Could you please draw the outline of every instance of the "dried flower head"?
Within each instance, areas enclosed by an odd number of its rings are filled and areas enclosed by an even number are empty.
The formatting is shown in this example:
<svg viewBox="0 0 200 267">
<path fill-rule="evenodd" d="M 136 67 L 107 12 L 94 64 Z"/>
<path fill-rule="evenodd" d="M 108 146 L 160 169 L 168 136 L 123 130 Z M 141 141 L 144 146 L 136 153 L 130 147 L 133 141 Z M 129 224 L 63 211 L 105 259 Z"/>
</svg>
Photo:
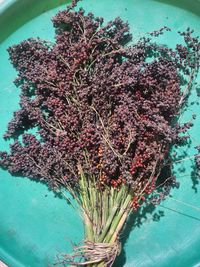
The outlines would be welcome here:
<svg viewBox="0 0 200 267">
<path fill-rule="evenodd" d="M 18 72 L 16 83 L 21 88 L 20 103 L 20 109 L 14 113 L 14 117 L 9 123 L 5 138 L 14 137 L 18 140 L 11 145 L 9 153 L 1 152 L 1 165 L 14 174 L 20 174 L 34 179 L 45 180 L 53 189 L 68 185 L 76 188 L 79 178 L 79 165 L 85 173 L 96 180 L 96 185 L 100 187 L 107 185 L 117 187 L 122 184 L 126 184 L 136 191 L 145 192 L 149 194 L 155 189 L 155 184 L 166 159 L 169 155 L 170 147 L 184 138 L 179 137 L 179 133 L 191 125 L 178 126 L 174 122 L 184 101 L 185 94 L 181 93 L 181 86 L 185 84 L 188 91 L 199 65 L 199 52 L 200 46 L 198 38 L 194 38 L 190 29 L 181 34 L 185 40 L 185 45 L 178 44 L 174 50 L 155 43 L 153 38 L 171 29 L 165 27 L 142 38 L 136 43 L 132 45 L 127 45 L 132 38 L 128 24 L 122 21 L 119 17 L 103 25 L 103 18 L 95 17 L 90 13 L 86 15 L 83 9 L 74 12 L 75 0 L 72 7 L 58 13 L 52 20 L 56 31 L 56 43 L 51 43 L 38 39 L 29 39 L 11 47 L 8 50 L 11 62 Z M 33 127 L 37 127 L 40 138 L 24 132 Z M 22 143 L 18 138 L 22 133 Z"/>
</svg>

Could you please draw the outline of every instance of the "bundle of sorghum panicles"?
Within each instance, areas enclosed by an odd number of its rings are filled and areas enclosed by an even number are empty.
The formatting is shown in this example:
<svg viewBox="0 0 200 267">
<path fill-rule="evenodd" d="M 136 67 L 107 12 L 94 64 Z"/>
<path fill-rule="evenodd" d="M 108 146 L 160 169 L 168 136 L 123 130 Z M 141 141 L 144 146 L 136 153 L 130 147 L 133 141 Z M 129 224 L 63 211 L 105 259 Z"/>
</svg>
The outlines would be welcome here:
<svg viewBox="0 0 200 267">
<path fill-rule="evenodd" d="M 181 143 L 186 137 L 178 135 L 191 125 L 177 126 L 176 119 L 187 96 L 199 66 L 199 53 L 200 45 L 198 39 L 193 37 L 190 29 L 181 34 L 185 41 L 185 45 L 177 45 L 174 50 L 155 43 L 154 38 L 169 29 L 165 27 L 141 39 L 135 44 L 127 45 L 131 38 L 128 24 L 117 18 L 104 26 L 102 18 L 95 18 L 92 13 L 85 15 L 83 10 L 73 11 L 75 4 L 60 12 L 53 19 L 53 24 L 56 30 L 56 42 L 52 43 L 38 39 L 29 39 L 8 49 L 11 61 L 18 72 L 16 83 L 21 88 L 20 109 L 14 113 L 14 117 L 9 124 L 5 138 L 13 137 L 17 139 L 11 146 L 9 153 L 1 152 L 1 165 L 13 174 L 19 174 L 34 179 L 46 181 L 53 190 L 68 189 L 78 202 L 83 213 L 85 228 L 85 241 L 84 246 L 76 248 L 74 254 L 66 257 L 66 262 L 71 264 L 93 266 L 111 266 L 120 250 L 118 236 L 130 212 L 137 209 L 156 188 L 157 181 L 161 171 L 169 158 L 169 152 L 172 145 Z M 39 136 L 24 131 L 37 126 Z M 22 141 L 17 140 L 22 134 Z M 180 88 L 184 85 L 183 94 Z M 77 263 L 75 256 L 80 257 Z"/>
</svg>

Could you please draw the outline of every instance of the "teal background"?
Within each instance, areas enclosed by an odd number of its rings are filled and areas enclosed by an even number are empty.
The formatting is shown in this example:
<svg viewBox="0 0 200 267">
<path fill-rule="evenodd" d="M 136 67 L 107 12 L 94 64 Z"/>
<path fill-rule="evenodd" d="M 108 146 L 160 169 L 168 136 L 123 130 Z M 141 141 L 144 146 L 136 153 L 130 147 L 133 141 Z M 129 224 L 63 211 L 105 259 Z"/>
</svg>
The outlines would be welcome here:
<svg viewBox="0 0 200 267">
<path fill-rule="evenodd" d="M 81 220 L 77 212 L 62 199 L 57 197 L 43 184 L 34 182 L 24 178 L 13 177 L 6 171 L 0 170 L 0 259 L 12 267 L 42 267 L 51 266 L 55 263 L 57 255 L 63 252 L 69 253 L 72 249 L 72 241 L 78 243 L 83 239 L 83 229 Z M 174 166 L 174 170 L 181 184 L 180 188 L 172 190 L 171 194 L 173 198 L 169 198 L 153 210 L 141 211 L 130 218 L 126 230 L 121 237 L 125 245 L 121 256 L 117 261 L 114 267 L 196 267 L 200 266 L 200 196 L 198 184 L 196 191 L 192 187 L 191 173 L 192 167 L 192 160 L 186 160 Z M 0 120 L 0 150 L 8 149 L 8 143 L 3 140 L 2 136 L 13 113 L 18 107 L 19 91 L 13 84 L 16 73 L 9 61 L 6 49 L 10 46 L 30 37 L 39 37 L 52 41 L 54 37 L 54 31 L 51 24 L 51 18 L 57 11 L 65 8 L 65 1 L 47 0 L 20 0 L 18 1 L 7 1 L 1 6 L 0 13 Z M 129 21 L 131 29 L 135 40 L 146 32 L 152 31 L 166 25 L 175 30 L 171 33 L 167 33 L 158 40 L 172 47 L 181 40 L 176 31 L 184 30 L 189 26 L 194 29 L 196 34 L 200 36 L 200 1 L 128 0 L 83 0 L 79 5 L 99 16 L 103 16 L 106 21 L 117 16 Z M 192 157 L 196 151 L 192 147 L 200 143 L 200 108 L 195 87 L 189 99 L 190 106 L 180 119 L 181 123 L 190 119 L 194 111 L 198 115 L 190 132 L 192 139 L 192 146 L 179 149 L 178 154 L 185 153 Z M 173 199 L 186 202 L 199 208 L 195 209 Z"/>
</svg>

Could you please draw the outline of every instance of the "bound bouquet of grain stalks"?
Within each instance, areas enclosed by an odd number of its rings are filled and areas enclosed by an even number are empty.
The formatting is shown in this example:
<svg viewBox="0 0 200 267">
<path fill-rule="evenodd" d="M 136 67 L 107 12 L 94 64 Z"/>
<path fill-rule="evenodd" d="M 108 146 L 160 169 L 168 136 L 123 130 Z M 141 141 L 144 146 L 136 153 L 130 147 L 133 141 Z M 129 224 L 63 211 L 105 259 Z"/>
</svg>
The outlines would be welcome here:
<svg viewBox="0 0 200 267">
<path fill-rule="evenodd" d="M 159 175 L 170 157 L 169 151 L 173 144 L 179 144 L 187 138 L 183 134 L 190 124 L 180 126 L 175 122 L 184 104 L 198 70 L 200 44 L 198 38 L 194 38 L 190 29 L 181 34 L 185 41 L 185 45 L 178 44 L 174 50 L 158 44 L 153 40 L 159 35 L 171 29 L 164 27 L 140 39 L 136 43 L 127 45 L 132 39 L 128 24 L 118 18 L 104 25 L 103 19 L 90 14 L 85 15 L 83 8 L 75 12 L 76 1 L 64 11 L 59 12 L 52 20 L 56 31 L 56 39 L 55 43 L 38 39 L 29 39 L 9 48 L 10 60 L 19 74 L 15 82 L 21 89 L 20 108 L 9 123 L 5 138 L 18 138 L 10 147 L 10 152 L 1 152 L 1 165 L 11 173 L 46 182 L 51 189 L 62 192 L 67 189 L 78 203 L 85 228 L 85 239 L 82 245 L 75 248 L 73 253 L 64 257 L 63 264 L 81 266 L 111 266 L 120 252 L 120 244 L 119 235 L 130 213 L 136 211 L 157 188 Z M 38 129 L 37 135 L 23 132 L 34 127 Z M 165 179 L 169 188 L 170 177 Z M 165 193 L 161 193 L 160 198 L 165 197 Z"/>
</svg>

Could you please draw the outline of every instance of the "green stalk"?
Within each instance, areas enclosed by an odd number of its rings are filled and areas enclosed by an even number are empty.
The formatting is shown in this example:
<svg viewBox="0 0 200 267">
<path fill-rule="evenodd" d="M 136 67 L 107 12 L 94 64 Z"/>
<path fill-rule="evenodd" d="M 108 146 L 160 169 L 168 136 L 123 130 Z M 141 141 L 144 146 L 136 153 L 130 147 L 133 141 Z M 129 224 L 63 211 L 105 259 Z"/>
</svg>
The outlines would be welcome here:
<svg viewBox="0 0 200 267">
<path fill-rule="evenodd" d="M 110 226 L 109 232 L 107 234 L 103 242 L 107 243 L 111 243 L 111 244 L 115 242 L 118 236 L 118 235 L 122 228 L 129 214 L 130 210 L 130 203 L 132 198 L 133 197 L 129 194 L 126 198 L 125 202 L 122 205 L 119 211 L 115 216 Z M 100 263 L 90 266 L 92 267 L 104 267 L 105 262 L 101 262 Z M 118 198 L 116 199 L 120 200 L 120 198 Z"/>
<path fill-rule="evenodd" d="M 107 221 L 105 226 L 101 234 L 99 240 L 98 238 L 98 242 L 103 242 L 104 239 L 107 233 L 108 232 L 114 217 L 115 217 L 115 215 L 117 211 L 119 208 L 118 203 L 120 199 L 121 201 L 121 195 L 123 194 L 123 190 L 120 190 L 120 192 L 118 194 L 116 202 L 113 207 Z"/>
<path fill-rule="evenodd" d="M 96 225 L 98 214 L 96 210 L 97 196 L 95 188 L 92 188 L 92 192 L 91 193 L 94 203 L 93 207 L 91 207 L 91 211 L 93 214 L 93 222 L 94 236 L 96 235 Z M 96 241 L 96 237 L 94 237 L 95 242 Z"/>
<path fill-rule="evenodd" d="M 92 241 L 94 241 L 94 234 L 92 224 L 90 220 L 91 219 L 89 219 L 87 214 L 84 214 L 85 231 L 85 235 L 87 240 Z"/>
<path fill-rule="evenodd" d="M 85 231 L 86 239 L 90 241 L 97 242 L 114 243 L 128 216 L 130 209 L 128 211 L 132 197 L 128 190 L 125 186 L 122 186 L 118 192 L 117 189 L 110 188 L 106 188 L 102 191 L 97 190 L 94 185 L 96 181 L 87 180 L 87 179 L 82 171 L 80 180 L 81 198 L 84 211 L 85 210 L 84 214 L 85 224 Z M 103 267 L 105 264 L 105 262 L 101 262 L 99 263 L 91 264 L 87 267 Z"/>
<path fill-rule="evenodd" d="M 91 200 L 89 196 L 90 195 L 88 190 L 89 184 L 87 181 L 85 176 L 80 166 L 80 172 L 81 176 L 80 183 L 81 194 L 80 194 L 82 202 L 84 213 L 85 222 L 85 226 L 86 236 L 88 240 L 93 241 L 94 241 L 94 234 L 93 227 L 91 219 L 89 205 L 90 207 Z"/>
<path fill-rule="evenodd" d="M 107 218 L 107 189 L 105 189 L 102 193 L 102 197 L 101 195 L 102 201 L 102 225 L 105 225 Z"/>
<path fill-rule="evenodd" d="M 97 197 L 96 198 L 96 203 L 94 212 L 96 217 L 95 218 L 96 234 L 96 242 L 98 239 L 99 234 L 101 227 L 102 223 L 101 218 L 102 217 L 101 214 L 101 207 L 102 209 L 101 202 L 101 197 L 99 192 L 97 188 L 97 191 L 95 188 L 95 193 Z"/>
<path fill-rule="evenodd" d="M 112 238 L 113 234 L 118 235 L 118 233 L 116 233 L 116 230 L 122 217 L 126 212 L 130 203 L 130 202 L 132 198 L 132 196 L 130 195 L 128 195 L 124 203 L 120 209 L 118 213 L 114 218 L 110 227 L 109 231 L 106 236 L 104 240 L 105 243 L 109 243 Z"/>
</svg>

